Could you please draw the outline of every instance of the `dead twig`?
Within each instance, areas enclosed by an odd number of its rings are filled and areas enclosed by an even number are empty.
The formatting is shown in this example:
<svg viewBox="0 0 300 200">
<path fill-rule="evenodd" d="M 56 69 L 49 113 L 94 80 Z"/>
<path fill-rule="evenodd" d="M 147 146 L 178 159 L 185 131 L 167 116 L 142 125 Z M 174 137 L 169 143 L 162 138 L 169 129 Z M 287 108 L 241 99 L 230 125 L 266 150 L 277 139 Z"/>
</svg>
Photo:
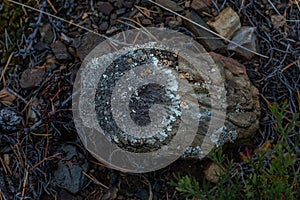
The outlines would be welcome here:
<svg viewBox="0 0 300 200">
<path fill-rule="evenodd" d="M 103 187 L 108 190 L 109 188 L 109 187 L 99 181 L 92 175 L 87 174 L 86 172 L 82 171 L 85 176 L 86 176 L 94 182 L 99 185 Z"/>
<path fill-rule="evenodd" d="M 55 13 L 56 15 L 57 11 L 53 5 L 50 0 L 47 0 L 47 2 Z"/>
</svg>

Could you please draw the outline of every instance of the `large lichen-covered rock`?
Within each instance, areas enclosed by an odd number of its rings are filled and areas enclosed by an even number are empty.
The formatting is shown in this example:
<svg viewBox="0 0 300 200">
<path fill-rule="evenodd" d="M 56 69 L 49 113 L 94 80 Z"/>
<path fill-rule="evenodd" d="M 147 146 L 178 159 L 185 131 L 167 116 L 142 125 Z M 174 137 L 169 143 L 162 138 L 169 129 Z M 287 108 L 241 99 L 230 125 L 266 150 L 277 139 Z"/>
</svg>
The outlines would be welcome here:
<svg viewBox="0 0 300 200">
<path fill-rule="evenodd" d="M 237 139 L 249 139 L 256 133 L 259 127 L 260 110 L 259 99 L 259 91 L 250 81 L 247 75 L 245 67 L 236 60 L 211 52 L 210 55 L 219 69 L 225 81 L 227 110 L 226 115 L 226 120 L 222 129 L 219 130 L 216 134 L 211 137 L 212 142 L 217 146 L 221 146 L 228 142 L 233 142 Z M 200 98 L 200 104 L 206 105 L 202 112 L 206 120 L 201 120 L 199 124 L 198 134 L 196 136 L 192 145 L 188 148 L 184 157 L 196 157 L 203 149 L 200 148 L 207 130 L 209 121 L 209 114 L 204 114 L 206 112 L 211 112 L 207 108 L 209 98 Z M 179 59 L 179 66 L 184 70 L 188 70 L 189 64 Z M 191 74 L 191 76 L 198 76 L 195 74 Z"/>
<path fill-rule="evenodd" d="M 231 125 L 235 128 L 238 133 L 238 138 L 248 138 L 254 135 L 258 129 L 259 123 L 260 112 L 259 97 L 259 92 L 257 88 L 251 83 L 247 75 L 245 67 L 234 59 L 225 57 L 221 55 L 214 53 L 210 53 L 217 66 L 222 70 L 223 70 L 226 82 L 227 100 L 228 107 L 227 108 L 227 123 Z"/>
<path fill-rule="evenodd" d="M 182 121 L 182 113 L 189 118 L 198 121 L 191 123 L 187 120 L 183 122 L 196 128 L 197 134 L 192 143 L 186 150 L 185 157 L 193 157 L 202 158 L 210 151 L 213 146 L 221 146 L 228 142 L 233 142 L 239 138 L 250 138 L 257 132 L 260 113 L 259 108 L 258 91 L 251 83 L 246 73 L 245 67 L 236 61 L 218 54 L 209 53 L 216 66 L 209 61 L 205 52 L 199 66 L 190 64 L 192 58 L 182 58 L 174 53 L 156 49 L 150 42 L 149 46 L 142 46 L 137 49 L 133 49 L 118 57 L 105 70 L 101 76 L 97 75 L 95 70 L 90 74 L 85 84 L 89 85 L 92 81 L 96 83 L 95 90 L 95 106 L 89 107 L 90 102 L 84 100 L 93 98 L 86 98 L 87 93 L 83 93 L 80 109 L 83 114 L 92 112 L 91 108 L 96 110 L 97 119 L 88 117 L 83 119 L 83 124 L 87 126 L 93 126 L 94 121 L 100 125 L 101 129 L 105 131 L 105 135 L 110 142 L 127 151 L 137 153 L 152 152 L 166 146 L 175 136 Z M 191 106 L 195 103 L 199 109 L 189 109 L 183 112 L 185 102 L 177 99 L 176 93 L 168 92 L 168 90 L 157 85 L 152 85 L 145 81 L 159 78 L 158 83 L 166 83 L 167 88 L 177 87 L 178 83 L 177 74 L 180 79 L 186 79 L 196 93 L 197 101 L 186 105 Z M 220 112 L 226 118 L 224 125 L 217 126 L 207 140 L 207 131 L 215 118 L 213 114 L 217 106 L 212 106 L 210 92 L 207 88 L 209 84 L 224 84 L 226 89 L 226 104 L 222 105 L 225 93 L 216 99 L 226 110 Z M 150 108 L 157 104 L 167 104 L 166 120 L 159 124 L 154 123 L 160 118 L 156 112 L 151 113 Z M 140 129 L 137 125 L 147 125 L 151 123 L 159 126 L 151 128 L 150 132 L 140 132 L 148 137 L 140 137 L 135 135 Z M 204 79 L 206 75 L 210 74 L 205 67 L 213 65 L 209 70 L 219 71 L 221 75 L 216 79 Z M 95 60 L 89 63 L 95 68 L 103 66 L 104 58 L 112 59 L 106 55 L 102 59 Z M 138 81 L 145 86 L 132 88 L 131 84 L 136 85 Z M 164 127 L 163 132 L 156 132 L 155 128 Z M 180 44 L 181 38 L 171 39 Z M 135 66 L 145 66 L 141 69 Z M 198 70 L 194 67 L 206 69 Z M 125 99 L 124 103 L 118 99 Z M 185 47 L 190 44 L 183 43 Z M 206 81 L 215 80 L 211 83 Z M 221 79 L 225 79 L 225 84 Z M 151 121 L 147 120 L 150 116 Z"/>
</svg>

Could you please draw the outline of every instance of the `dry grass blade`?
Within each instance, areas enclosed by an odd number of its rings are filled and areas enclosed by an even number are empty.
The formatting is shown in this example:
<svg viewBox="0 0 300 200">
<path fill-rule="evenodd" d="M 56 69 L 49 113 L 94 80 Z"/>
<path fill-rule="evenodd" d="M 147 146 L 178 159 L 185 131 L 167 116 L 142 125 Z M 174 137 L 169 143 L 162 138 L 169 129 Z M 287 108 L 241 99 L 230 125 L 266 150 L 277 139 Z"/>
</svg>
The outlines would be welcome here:
<svg viewBox="0 0 300 200">
<path fill-rule="evenodd" d="M 11 53 L 3 70 L 1 74 L 0 80 L 3 79 L 3 83 L 5 84 L 5 77 L 4 79 L 5 73 L 7 69 L 14 54 L 14 53 L 15 52 Z"/>
<path fill-rule="evenodd" d="M 0 200 L 6 200 L 6 198 L 3 193 L 1 189 L 0 190 Z"/>
<path fill-rule="evenodd" d="M 150 11 L 148 9 L 135 5 L 135 8 L 141 12 L 143 14 L 150 19 L 154 19 L 150 16 Z"/>
<path fill-rule="evenodd" d="M 159 42 L 159 40 L 151 33 L 142 25 L 138 22 L 134 20 L 129 18 L 121 17 L 121 19 L 128 20 L 138 25 L 148 34 L 157 42 Z"/>
<path fill-rule="evenodd" d="M 85 176 L 86 176 L 97 184 L 105 188 L 105 189 L 109 189 L 109 187 L 99 181 L 92 175 L 87 174 L 86 172 L 82 171 Z"/>
<path fill-rule="evenodd" d="M 191 23 L 216 36 L 222 39 L 239 47 L 243 49 L 261 57 L 268 58 L 268 56 L 264 55 L 263 55 L 245 47 L 238 44 L 230 40 L 215 32 L 197 23 L 192 20 L 189 19 L 182 15 L 156 2 L 152 0 L 147 0 L 154 4 L 174 14 L 180 17 L 185 20 L 189 21 Z"/>
</svg>

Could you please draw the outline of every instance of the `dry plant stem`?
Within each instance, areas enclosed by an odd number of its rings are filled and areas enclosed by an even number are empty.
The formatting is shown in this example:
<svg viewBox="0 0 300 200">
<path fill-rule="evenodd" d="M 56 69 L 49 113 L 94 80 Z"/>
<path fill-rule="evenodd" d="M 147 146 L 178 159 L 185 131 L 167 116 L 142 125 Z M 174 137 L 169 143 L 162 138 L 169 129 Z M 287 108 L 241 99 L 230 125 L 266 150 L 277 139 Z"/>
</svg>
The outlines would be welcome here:
<svg viewBox="0 0 300 200">
<path fill-rule="evenodd" d="M 158 3 L 153 1 L 154 0 L 147 0 L 154 4 L 174 14 L 182 18 L 199 27 L 220 38 L 239 47 L 256 55 L 261 56 L 259 57 L 269 58 L 268 56 L 264 55 L 261 54 L 249 49 L 234 42 L 213 31 L 193 21 L 189 19 L 182 15 L 181 15 L 174 11 Z"/>
<path fill-rule="evenodd" d="M 50 5 L 52 9 L 55 13 L 56 15 L 57 11 L 53 5 L 50 0 L 47 0 L 48 4 Z"/>
<path fill-rule="evenodd" d="M 109 187 L 99 181 L 92 175 L 87 174 L 85 171 L 82 171 L 85 176 L 86 176 L 97 184 L 103 187 L 108 190 L 109 188 Z"/>
<path fill-rule="evenodd" d="M 148 34 L 157 42 L 159 42 L 159 40 L 152 34 L 143 26 L 138 22 L 134 20 L 129 18 L 121 17 L 122 19 L 131 21 L 132 22 L 138 25 Z"/>
<path fill-rule="evenodd" d="M 3 79 L 3 82 L 5 86 L 6 81 L 5 83 L 5 79 L 4 76 L 10 62 L 14 54 L 14 53 L 13 51 L 10 55 L 4 68 L 1 75 L 0 80 Z"/>
<path fill-rule="evenodd" d="M 25 191 L 27 183 L 29 173 L 28 172 L 27 170 L 26 173 L 26 174 L 24 179 L 22 191 L 21 196 L 21 200 L 23 200 L 25 195 Z"/>
<path fill-rule="evenodd" d="M 147 17 L 150 19 L 154 19 L 149 15 L 150 11 L 147 9 L 136 5 L 134 7 Z M 147 11 L 149 12 L 146 12 Z"/>
<path fill-rule="evenodd" d="M 295 61 L 285 66 L 282 70 L 282 72 L 286 70 L 295 64 L 296 65 L 298 61 Z"/>
<path fill-rule="evenodd" d="M 300 113 L 300 91 L 298 89 L 297 91 L 298 103 L 298 108 Z"/>
<path fill-rule="evenodd" d="M 6 199 L 1 189 L 0 190 L 0 200 L 6 200 Z"/>
</svg>

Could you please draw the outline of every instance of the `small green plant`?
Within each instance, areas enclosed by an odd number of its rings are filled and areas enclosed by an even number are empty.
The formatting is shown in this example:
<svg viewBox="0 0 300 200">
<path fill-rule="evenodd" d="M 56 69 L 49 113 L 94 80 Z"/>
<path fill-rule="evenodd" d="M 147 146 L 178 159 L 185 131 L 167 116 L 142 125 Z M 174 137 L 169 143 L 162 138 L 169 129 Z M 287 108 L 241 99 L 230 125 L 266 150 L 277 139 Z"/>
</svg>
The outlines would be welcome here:
<svg viewBox="0 0 300 200">
<path fill-rule="evenodd" d="M 243 166 L 239 163 L 227 160 L 221 149 L 214 151 L 210 154 L 210 158 L 223 170 L 219 177 L 219 182 L 215 184 L 210 183 L 204 179 L 201 187 L 195 178 L 186 176 L 182 177 L 178 175 L 174 176 L 175 181 L 171 181 L 171 185 L 176 187 L 176 189 L 186 195 L 187 198 L 196 199 L 240 199 L 244 198 L 249 199 L 286 199 L 291 200 L 299 198 L 299 163 L 296 162 L 297 158 L 297 153 L 299 146 L 299 137 L 296 133 L 299 128 L 300 123 L 298 114 L 293 115 L 289 119 L 287 109 L 289 105 L 285 102 L 281 107 L 276 103 L 269 107 L 274 117 L 275 123 L 274 128 L 279 138 L 275 141 L 269 141 L 264 145 L 256 150 L 254 155 L 247 153 L 241 157 L 243 161 Z"/>
<path fill-rule="evenodd" d="M 174 179 L 175 177 L 176 182 L 172 181 L 170 183 L 171 186 L 175 186 L 178 191 L 185 194 L 186 198 L 194 198 L 192 199 L 198 198 L 202 198 L 202 196 L 199 185 L 197 181 L 194 177 L 191 177 L 187 176 L 181 177 L 178 175 L 174 174 Z"/>
</svg>

